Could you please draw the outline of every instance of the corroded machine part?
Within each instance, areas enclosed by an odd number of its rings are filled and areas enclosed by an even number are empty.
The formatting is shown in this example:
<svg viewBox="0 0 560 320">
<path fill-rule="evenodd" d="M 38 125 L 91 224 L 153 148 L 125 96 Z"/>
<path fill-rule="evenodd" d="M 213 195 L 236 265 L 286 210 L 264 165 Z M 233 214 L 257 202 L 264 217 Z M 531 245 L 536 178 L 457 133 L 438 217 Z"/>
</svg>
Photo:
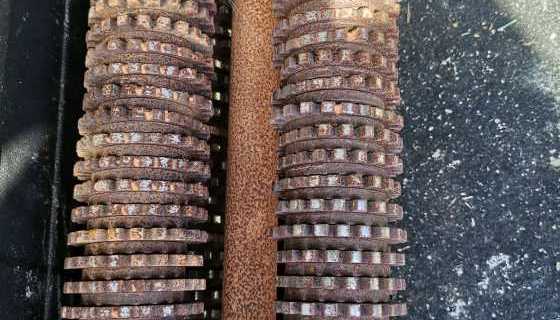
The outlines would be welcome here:
<svg viewBox="0 0 560 320">
<path fill-rule="evenodd" d="M 327 301 L 369 303 L 384 302 L 389 300 L 392 295 L 407 288 L 403 279 L 385 278 L 355 277 L 338 277 L 298 276 L 279 276 L 277 280 L 277 287 L 285 289 L 285 298 L 289 300 L 302 301 L 317 301 L 322 302 Z"/>
<path fill-rule="evenodd" d="M 403 229 L 384 227 L 373 227 L 365 225 L 344 225 L 340 224 L 334 225 L 323 224 L 309 225 L 284 225 L 277 227 L 273 230 L 273 237 L 277 240 L 283 240 L 284 246 L 288 249 L 338 249 L 342 250 L 346 249 L 359 250 L 376 250 L 387 251 L 390 244 L 398 244 L 406 242 L 407 238 L 407 234 Z"/>
<path fill-rule="evenodd" d="M 272 120 L 273 127 L 282 132 L 323 122 L 328 122 L 336 124 L 345 123 L 351 123 L 357 125 L 370 125 L 380 123 L 384 125 L 389 129 L 396 132 L 400 131 L 403 127 L 404 123 L 403 117 L 394 111 L 388 110 L 382 107 L 378 107 L 369 105 L 344 102 L 326 101 L 319 103 L 309 101 L 296 104 L 289 104 L 274 108 L 274 116 Z"/>
<path fill-rule="evenodd" d="M 361 174 L 343 175 L 332 174 L 334 175 L 311 175 L 280 179 L 277 184 L 277 190 L 281 197 L 288 198 L 299 198 L 303 197 L 316 198 L 324 197 L 329 198 L 340 196 L 344 198 L 362 198 L 380 200 L 384 200 L 393 199 L 399 196 L 401 188 L 399 183 L 392 179 L 379 176 L 369 176 Z"/>
<path fill-rule="evenodd" d="M 181 157 L 191 159 L 199 159 L 206 160 L 209 158 L 210 148 L 207 142 L 196 137 L 174 134 L 123 132 L 115 132 L 106 134 L 97 134 L 86 136 L 79 140 L 76 147 L 78 155 L 83 158 L 88 159 L 99 157 L 105 155 L 119 155 L 158 156 Z"/>
<path fill-rule="evenodd" d="M 272 92 L 278 85 L 277 73 L 272 66 L 272 31 L 274 23 L 271 0 L 237 0 L 233 2 L 232 53 L 230 92 L 228 166 L 228 183 L 225 242 L 225 257 L 224 266 L 225 276 L 222 317 L 227 320 L 275 320 L 274 304 L 276 291 L 275 272 L 275 243 L 270 237 L 270 229 L 276 225 L 274 210 L 276 203 L 272 191 L 276 173 L 276 136 L 270 124 L 271 110 L 268 106 Z"/>
<path fill-rule="evenodd" d="M 175 16 L 171 17 L 164 14 L 138 13 L 132 12 L 118 14 L 98 20 L 91 20 L 90 29 L 86 37 L 88 47 L 94 47 L 101 42 L 110 37 L 137 38 L 160 41 L 190 48 L 207 54 L 211 54 L 213 49 L 211 37 L 203 32 L 202 29 L 194 25 L 190 25 L 186 20 L 181 17 Z"/>
<path fill-rule="evenodd" d="M 319 276 L 328 275 L 337 276 L 367 277 L 380 276 L 386 277 L 389 276 L 391 267 L 403 265 L 405 260 L 404 255 L 398 253 L 374 251 L 328 250 L 312 250 L 291 250 L 279 251 L 277 257 L 278 263 L 285 265 L 284 273 L 288 275 L 300 275 L 313 274 Z"/>
<path fill-rule="evenodd" d="M 397 1 L 393 0 L 278 0 L 273 3 L 273 10 L 275 15 L 279 17 L 285 17 L 290 11 L 299 6 L 303 8 L 331 7 L 354 6 L 361 8 L 371 6 L 380 10 L 382 10 L 394 17 L 398 17 L 400 11 L 400 7 Z"/>
<path fill-rule="evenodd" d="M 204 222 L 208 220 L 208 213 L 206 209 L 193 206 L 150 204 L 112 204 L 110 205 L 94 205 L 82 207 L 78 207 L 72 210 L 71 217 L 72 222 L 79 224 L 85 224 L 90 229 L 146 227 L 153 227 L 157 226 L 166 227 L 181 227 Z"/>
<path fill-rule="evenodd" d="M 208 240 L 208 234 L 204 231 L 188 229 L 176 229 L 154 228 L 147 229 L 139 228 L 132 228 L 128 229 L 120 228 L 114 229 L 94 229 L 71 232 L 68 237 L 68 245 L 73 246 L 84 246 L 86 253 L 95 255 L 102 254 L 109 254 L 156 253 L 160 252 L 167 253 L 185 252 L 187 248 L 186 244 L 195 244 L 206 243 Z"/>
<path fill-rule="evenodd" d="M 341 123 L 337 124 L 320 122 L 312 126 L 303 126 L 299 128 L 285 132 L 280 135 L 279 143 L 281 148 L 280 154 L 297 152 L 303 150 L 307 150 L 315 148 L 336 148 L 338 147 L 356 149 L 361 149 L 375 151 L 382 151 L 392 154 L 401 152 L 403 145 L 401 137 L 396 133 L 379 124 L 375 125 L 355 125 L 351 123 Z"/>
<path fill-rule="evenodd" d="M 88 135 L 115 132 L 139 133 L 144 132 L 154 132 L 172 134 L 178 134 L 194 136 L 203 140 L 207 140 L 212 132 L 212 127 L 205 124 L 200 121 L 177 112 L 168 111 L 155 108 L 147 108 L 135 105 L 127 106 L 120 105 L 109 108 L 101 108 L 87 113 L 78 121 L 78 127 L 81 135 Z"/>
<path fill-rule="evenodd" d="M 385 225 L 389 222 L 394 222 L 402 219 L 403 215 L 402 207 L 398 205 L 381 201 L 362 199 L 353 199 L 349 200 L 342 198 L 329 199 L 317 198 L 311 199 L 299 199 L 281 200 L 278 205 L 276 212 L 280 220 L 289 225 L 306 223 L 315 224 L 338 224 L 343 223 L 350 224 L 377 225 L 381 226 Z"/>
<path fill-rule="evenodd" d="M 405 124 L 397 109 L 401 99 L 398 84 L 398 26 L 399 4 L 394 0 L 274 0 L 273 10 L 279 20 L 273 32 L 273 63 L 281 71 L 281 85 L 272 95 L 273 115 L 271 123 L 279 133 L 279 150 L 278 181 L 274 189 L 280 199 L 276 212 L 280 225 L 272 230 L 273 238 L 279 241 L 277 286 L 281 294 L 275 310 L 284 319 L 369 319 L 386 319 L 407 314 L 406 305 L 391 302 L 392 297 L 406 288 L 405 280 L 391 277 L 391 268 L 404 265 L 404 254 L 395 253 L 393 247 L 407 241 L 407 231 L 388 225 L 402 219 L 403 208 L 392 202 L 401 195 L 401 184 L 394 178 L 403 173 L 403 162 L 398 154 L 402 152 L 403 142 L 399 133 Z"/>
<path fill-rule="evenodd" d="M 318 320 L 340 320 L 345 319 L 368 320 L 384 320 L 392 317 L 405 316 L 408 312 L 405 304 L 369 304 L 365 303 L 361 304 L 339 303 L 296 302 L 278 302 L 276 306 L 277 308 L 277 313 L 283 315 L 284 319 L 288 319 L 293 320 L 297 319 Z"/>
<path fill-rule="evenodd" d="M 91 181 L 76 185 L 74 191 L 74 198 L 79 201 L 91 203 L 186 203 L 190 202 L 201 203 L 207 201 L 208 195 L 207 187 L 201 183 L 187 184 L 189 183 L 152 180 L 110 179 Z"/>
<path fill-rule="evenodd" d="M 133 62 L 138 63 L 155 63 L 175 65 L 182 67 L 191 67 L 207 74 L 212 74 L 214 70 L 213 61 L 208 55 L 193 49 L 189 46 L 184 46 L 162 41 L 154 40 L 146 40 L 143 38 L 111 37 L 103 41 L 93 48 L 90 48 L 86 57 L 86 66 L 89 67 L 104 63 L 129 63 Z"/>
<path fill-rule="evenodd" d="M 198 73 L 196 69 L 187 67 L 181 67 L 174 65 L 170 65 L 139 63 L 101 63 L 90 68 L 85 75 L 85 83 L 86 87 L 95 87 L 108 82 L 119 84 L 128 83 L 132 82 L 148 86 L 166 86 L 173 90 L 196 91 L 208 96 L 211 91 L 211 85 L 210 80 L 206 74 L 202 73 Z"/>
<path fill-rule="evenodd" d="M 87 280 L 129 279 L 172 278 L 179 278 L 186 273 L 187 268 L 203 267 L 203 258 L 201 255 L 183 254 L 134 254 L 132 255 L 108 255 L 92 256 L 72 257 L 65 259 L 64 268 L 67 270 L 82 270 L 82 279 Z"/>
<path fill-rule="evenodd" d="M 84 97 L 83 110 L 88 111 L 96 110 L 103 107 L 110 107 L 126 105 L 134 105 L 177 112 L 202 121 L 208 121 L 213 115 L 213 109 L 211 100 L 205 96 L 191 92 L 174 90 L 168 87 L 147 85 L 140 85 L 135 83 L 129 84 L 119 84 L 112 83 L 97 87 L 91 88 Z"/>
<path fill-rule="evenodd" d="M 217 145 L 212 138 L 221 133 L 210 121 L 214 114 L 212 85 L 215 75 L 213 52 L 214 17 L 218 11 L 214 0 L 90 0 L 88 47 L 84 85 L 87 91 L 83 103 L 85 114 L 77 124 L 81 137 L 76 147 L 78 156 L 83 159 L 75 164 L 74 175 L 82 182 L 74 187 L 74 199 L 88 204 L 72 210 L 72 222 L 83 226 L 68 235 L 68 244 L 77 255 L 65 259 L 65 270 L 74 270 L 75 277 L 64 284 L 64 293 L 73 296 L 71 305 L 61 309 L 61 317 L 67 319 L 122 319 L 141 320 L 202 318 L 205 312 L 204 301 L 205 291 L 213 279 L 205 268 L 205 259 L 210 258 L 208 242 L 221 239 L 212 234 L 209 223 L 215 216 L 209 211 L 212 198 L 209 191 L 214 167 L 210 159 L 212 151 Z"/>
<path fill-rule="evenodd" d="M 207 164 L 201 161 L 191 161 L 180 158 L 157 157 L 145 156 L 108 156 L 95 159 L 85 160 L 77 162 L 74 167 L 74 176 L 81 180 L 97 179 L 105 179 L 117 176 L 124 178 L 162 180 L 191 182 L 192 181 L 207 181 L 210 177 L 210 170 Z"/>
<path fill-rule="evenodd" d="M 216 4 L 212 1 L 207 1 L 161 0 L 92 0 L 89 15 L 90 22 L 104 19 L 131 12 L 135 12 L 141 14 L 149 14 L 165 16 L 172 18 L 176 17 L 184 19 L 188 23 L 198 26 L 206 33 L 214 33 L 214 15 L 216 12 Z"/>
<path fill-rule="evenodd" d="M 186 292 L 202 291 L 206 289 L 206 283 L 205 279 L 158 279 L 156 280 L 127 280 L 93 281 L 65 282 L 63 292 L 66 294 L 80 294 L 82 301 L 86 304 L 92 304 L 97 306 L 106 305 L 139 305 L 148 304 L 177 303 L 184 300 Z"/>
<path fill-rule="evenodd" d="M 171 318 L 176 319 L 187 319 L 194 315 L 202 314 L 204 307 L 202 303 L 191 303 L 193 304 L 147 305 L 116 306 L 98 307 L 63 307 L 61 312 L 62 318 L 67 319 L 93 320 L 95 319 L 114 320 L 118 319 L 151 320 L 167 319 Z"/>
<path fill-rule="evenodd" d="M 346 174 L 354 172 L 361 172 L 367 175 L 373 176 L 378 175 L 388 177 L 393 177 L 402 173 L 403 166 L 402 161 L 398 156 L 394 155 L 386 154 L 382 152 L 370 152 L 365 150 L 346 148 L 336 148 L 330 149 L 318 148 L 285 155 L 280 157 L 279 162 L 279 171 L 288 176 L 300 176 L 306 173 L 311 175 Z"/>
</svg>

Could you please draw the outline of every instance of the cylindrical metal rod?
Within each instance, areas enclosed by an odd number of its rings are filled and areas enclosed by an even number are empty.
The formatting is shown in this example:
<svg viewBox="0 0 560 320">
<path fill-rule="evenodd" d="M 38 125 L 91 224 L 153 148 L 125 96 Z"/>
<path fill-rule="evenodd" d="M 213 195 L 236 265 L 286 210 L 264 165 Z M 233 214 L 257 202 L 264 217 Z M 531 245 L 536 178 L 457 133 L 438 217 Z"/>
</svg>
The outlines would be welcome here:
<svg viewBox="0 0 560 320">
<path fill-rule="evenodd" d="M 266 320 L 275 318 L 274 304 L 276 292 L 276 246 L 269 234 L 276 223 L 274 212 L 276 203 L 273 194 L 273 185 L 276 178 L 276 164 L 277 136 L 270 125 L 271 111 L 270 105 L 272 90 L 277 87 L 278 76 L 272 65 L 272 30 L 274 23 L 271 0 L 232 0 L 233 12 L 232 49 L 229 125 L 227 208 L 225 222 L 225 257 L 224 266 L 225 278 L 223 298 L 223 319 L 239 320 L 248 319 Z"/>
</svg>

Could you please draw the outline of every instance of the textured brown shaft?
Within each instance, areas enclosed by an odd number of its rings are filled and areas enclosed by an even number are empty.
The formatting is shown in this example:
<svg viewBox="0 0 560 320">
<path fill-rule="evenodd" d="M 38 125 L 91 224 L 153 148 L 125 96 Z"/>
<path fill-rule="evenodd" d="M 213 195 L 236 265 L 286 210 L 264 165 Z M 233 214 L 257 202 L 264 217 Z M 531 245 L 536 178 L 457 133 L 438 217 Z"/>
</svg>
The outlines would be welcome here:
<svg viewBox="0 0 560 320">
<path fill-rule="evenodd" d="M 269 235 L 271 228 L 277 224 L 274 212 L 276 202 L 271 192 L 276 178 L 276 159 L 277 137 L 270 124 L 270 99 L 272 92 L 278 85 L 278 76 L 272 65 L 272 33 L 273 21 L 271 0 L 236 0 L 234 4 L 232 40 L 232 66 L 230 94 L 227 204 L 225 234 L 225 277 L 223 301 L 223 319 L 239 320 L 246 319 L 275 319 L 274 303 L 276 295 L 276 245 Z"/>
<path fill-rule="evenodd" d="M 276 174 L 276 163 L 277 137 L 270 124 L 271 113 L 270 102 L 272 92 L 278 85 L 278 76 L 272 65 L 272 30 L 274 23 L 271 0 L 235 0 L 234 5 L 232 40 L 232 66 L 230 94 L 227 207 L 225 222 L 225 278 L 223 300 L 223 319 L 233 320 L 254 319 L 262 320 L 275 319 L 274 305 L 276 288 L 276 246 L 269 234 L 276 223 L 274 212 L 276 202 L 272 193 Z"/>
</svg>

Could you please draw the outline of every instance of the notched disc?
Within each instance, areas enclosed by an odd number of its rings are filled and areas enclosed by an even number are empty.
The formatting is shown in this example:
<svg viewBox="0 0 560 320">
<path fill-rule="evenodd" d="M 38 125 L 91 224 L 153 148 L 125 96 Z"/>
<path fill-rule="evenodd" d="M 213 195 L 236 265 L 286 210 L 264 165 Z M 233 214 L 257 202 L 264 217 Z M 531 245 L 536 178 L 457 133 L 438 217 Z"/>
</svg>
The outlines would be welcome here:
<svg viewBox="0 0 560 320">
<path fill-rule="evenodd" d="M 315 149 L 307 151 L 301 151 L 297 153 L 284 155 L 279 158 L 279 171 L 282 175 L 287 176 L 320 175 L 357 173 L 369 175 L 379 175 L 385 177 L 395 177 L 403 172 L 403 164 L 401 159 L 397 156 L 375 151 L 371 151 L 356 149 L 350 150 L 343 148 L 337 148 L 335 149 Z"/>
<path fill-rule="evenodd" d="M 186 135 L 191 135 L 204 140 L 208 139 L 212 131 L 211 127 L 197 120 L 180 113 L 159 109 L 147 108 L 140 106 L 130 106 L 120 105 L 107 108 L 102 108 L 86 113 L 83 117 L 79 119 L 78 126 L 81 135 L 88 135 L 100 133 L 121 132 L 141 132 L 148 133 L 152 132 L 163 133 L 170 133 Z"/>
<path fill-rule="evenodd" d="M 381 151 L 391 154 L 400 153 L 403 148 L 403 142 L 401 137 L 396 133 L 379 125 L 354 125 L 350 123 L 335 124 L 331 123 L 321 123 L 311 126 L 302 127 L 282 133 L 279 138 L 279 146 L 283 154 L 292 153 L 296 153 L 303 150 L 311 150 L 319 148 L 332 149 L 338 148 L 355 149 L 359 149 L 371 151 Z"/>
<path fill-rule="evenodd" d="M 169 267 L 173 266 L 178 267 L 199 267 L 203 266 L 203 257 L 199 255 L 171 254 L 157 254 L 149 255 L 143 254 L 141 255 L 117 255 L 95 256 L 70 257 L 65 259 L 64 268 L 67 269 L 80 269 L 103 268 L 123 268 L 128 267 L 132 268 L 137 267 Z"/>
<path fill-rule="evenodd" d="M 277 260 L 279 264 L 284 264 L 284 275 L 291 275 L 338 276 L 379 276 L 386 277 L 390 275 L 391 267 L 399 266 L 403 266 L 405 262 L 405 258 L 404 254 L 400 254 L 388 252 L 368 251 L 351 251 L 329 250 L 288 250 L 277 252 Z"/>
<path fill-rule="evenodd" d="M 368 6 L 372 6 L 388 13 L 393 16 L 398 16 L 400 13 L 400 5 L 398 0 L 273 0 L 273 12 L 276 17 L 285 17 L 293 10 L 297 9 L 299 11 L 308 11 L 314 8 L 332 7 L 353 6 L 363 7 Z"/>
<path fill-rule="evenodd" d="M 129 13 L 124 13 L 115 16 L 96 21 L 90 24 L 90 28 L 86 36 L 88 48 L 92 48 L 109 37 L 130 38 L 141 38 L 147 40 L 155 40 L 191 48 L 191 49 L 211 56 L 213 53 L 213 40 L 199 28 L 183 20 L 160 15 Z"/>
<path fill-rule="evenodd" d="M 314 50 L 321 47 L 337 46 L 355 50 L 375 51 L 387 57 L 394 58 L 398 58 L 398 49 L 397 40 L 393 37 L 388 37 L 386 32 L 379 30 L 371 26 L 359 26 L 341 27 L 337 28 L 334 26 L 323 30 L 299 35 L 292 35 L 285 41 L 274 44 L 273 61 L 277 66 L 281 66 L 284 59 L 289 56 L 297 52 Z"/>
<path fill-rule="evenodd" d="M 361 104 L 368 104 L 378 106 L 382 106 L 394 104 L 395 99 L 400 98 L 400 93 L 396 82 L 386 80 L 379 75 L 371 76 L 360 74 L 351 74 L 353 75 L 333 76 L 328 76 L 302 80 L 284 85 L 273 93 L 273 105 L 280 105 L 310 101 L 330 101 L 351 102 Z"/>
<path fill-rule="evenodd" d="M 207 142 L 192 136 L 188 136 L 177 134 L 147 133 L 141 132 L 115 132 L 106 134 L 96 134 L 89 136 L 82 137 L 78 142 L 76 148 L 78 156 L 86 159 L 90 159 L 108 155 L 121 156 L 162 156 L 166 157 L 205 160 L 209 160 L 210 148 Z"/>
<path fill-rule="evenodd" d="M 290 55 L 285 58 L 283 63 L 280 67 L 283 80 L 289 83 L 294 83 L 307 79 L 325 77 L 338 75 L 339 76 L 354 74 L 361 74 L 372 77 L 379 76 L 384 82 L 389 83 L 398 79 L 397 58 L 384 56 L 382 53 L 363 50 L 351 49 L 332 45 L 327 47 L 321 47 L 314 50 L 299 52 Z"/>
<path fill-rule="evenodd" d="M 276 313 L 283 315 L 284 319 L 329 320 L 340 320 L 344 319 L 355 320 L 385 320 L 391 317 L 405 316 L 407 313 L 407 308 L 405 304 L 363 304 L 341 303 L 296 302 L 280 301 L 276 301 Z"/>
<path fill-rule="evenodd" d="M 313 6 L 313 4 L 303 5 L 291 11 L 287 17 L 280 19 L 273 32 L 273 35 L 277 43 L 290 36 L 317 31 L 321 31 L 330 27 L 334 27 L 338 28 L 345 27 L 372 26 L 379 30 L 385 31 L 389 37 L 398 37 L 399 30 L 397 25 L 398 17 L 393 15 L 382 9 L 382 6 L 372 4 L 368 6 L 362 6 L 345 2 L 347 3 L 332 3 L 332 5 L 320 6 Z"/>
<path fill-rule="evenodd" d="M 146 279 L 169 278 L 181 278 L 186 272 L 188 267 L 203 267 L 203 256 L 181 254 L 154 254 L 152 255 L 120 255 L 98 256 L 86 256 L 65 258 L 64 269 L 82 269 L 82 280 L 105 280 L 128 279 Z"/>
<path fill-rule="evenodd" d="M 340 175 L 332 174 L 334 175 L 317 175 L 293 177 L 280 179 L 277 184 L 275 191 L 279 193 L 282 198 L 294 199 L 295 198 L 329 198 L 338 196 L 342 198 L 358 198 L 382 200 L 394 199 L 401 195 L 401 188 L 400 183 L 392 179 L 379 176 L 369 176 L 360 174 Z"/>
<path fill-rule="evenodd" d="M 127 280 L 95 281 L 65 282 L 63 290 L 65 294 L 80 294 L 82 299 L 83 303 L 97 306 L 104 305 L 131 305 L 154 304 L 183 302 L 185 299 L 185 292 L 206 290 L 206 283 L 205 279 L 168 279 L 146 280 L 141 280 Z"/>
<path fill-rule="evenodd" d="M 163 227 L 178 228 L 188 226 L 192 224 L 204 222 L 208 220 L 208 213 L 206 209 L 192 206 L 171 205 L 149 204 L 113 204 L 109 205 L 95 205 L 84 207 L 79 207 L 72 210 L 71 218 L 74 223 L 81 224 L 87 224 L 88 229 L 148 227 Z"/>
<path fill-rule="evenodd" d="M 91 24 L 97 21 L 116 16 L 133 12 L 139 14 L 148 14 L 172 18 L 176 20 L 182 19 L 193 25 L 200 27 L 204 32 L 211 33 L 215 31 L 213 18 L 216 12 L 216 5 L 214 1 L 206 1 L 166 0 L 95 0 L 91 5 L 88 18 Z"/>
<path fill-rule="evenodd" d="M 308 224 L 299 224 L 297 225 L 282 225 L 273 229 L 273 238 L 277 240 L 283 240 L 285 249 L 327 249 L 350 250 L 388 251 L 388 245 L 399 244 L 403 243 L 407 241 L 407 233 L 403 229 L 384 227 L 375 227 L 363 225 L 349 225 L 339 224 L 335 225 L 323 224 L 310 225 Z"/>
<path fill-rule="evenodd" d="M 86 88 L 90 89 L 108 84 L 133 84 L 145 86 L 149 86 L 166 87 L 173 90 L 195 92 L 208 97 L 211 93 L 211 78 L 204 73 L 200 73 L 194 68 L 171 65 L 163 65 L 159 64 L 115 62 L 116 63 L 97 64 L 86 71 L 84 83 Z"/>
<path fill-rule="evenodd" d="M 207 187 L 201 183 L 194 183 L 190 184 L 181 182 L 157 180 L 108 179 L 94 181 L 88 181 L 84 183 L 76 185 L 74 189 L 74 197 L 77 201 L 91 203 L 145 203 L 178 204 L 193 202 L 200 203 L 207 203 L 209 195 Z"/>
<path fill-rule="evenodd" d="M 153 109 L 159 109 L 177 112 L 195 119 L 206 122 L 214 115 L 212 101 L 207 97 L 183 91 L 177 91 L 166 87 L 146 86 L 134 84 L 107 84 L 99 88 L 91 88 L 84 97 L 83 107 L 85 111 L 90 111 L 105 107 L 138 105 Z"/>
<path fill-rule="evenodd" d="M 197 230 L 176 228 L 172 229 L 160 228 L 132 228 L 130 229 L 118 228 L 112 229 L 94 229 L 72 232 L 68 236 L 68 246 L 85 246 L 86 254 L 96 255 L 101 254 L 122 254 L 143 253 L 147 254 L 154 253 L 182 253 L 188 250 L 187 245 L 205 243 L 208 241 L 208 235 L 205 231 Z"/>
<path fill-rule="evenodd" d="M 212 75 L 214 71 L 214 63 L 211 55 L 195 51 L 189 47 L 187 47 L 155 40 L 147 40 L 139 38 L 109 37 L 93 48 L 90 48 L 86 56 L 86 67 L 91 67 L 99 64 L 120 62 L 125 63 L 130 63 L 132 62 L 141 63 L 175 65 L 182 67 L 189 67 L 194 68 L 208 75 Z"/>
<path fill-rule="evenodd" d="M 109 307 L 63 307 L 61 311 L 61 318 L 66 319 L 93 320 L 103 319 L 110 320 L 122 319 L 139 320 L 153 320 L 176 319 L 185 319 L 190 318 L 190 316 L 202 314 L 204 311 L 204 303 L 190 303 L 188 304 L 164 305 L 136 305 Z"/>
<path fill-rule="evenodd" d="M 284 288 L 284 295 L 285 299 L 295 301 L 316 301 L 355 302 L 359 303 L 368 302 L 377 302 L 388 301 L 392 295 L 407 288 L 404 279 L 384 278 L 356 277 L 327 277 L 305 276 L 277 276 L 277 287 Z"/>
<path fill-rule="evenodd" d="M 378 225 L 383 226 L 390 222 L 401 220 L 403 216 L 403 209 L 399 205 L 380 201 L 376 201 L 364 199 L 353 199 L 349 200 L 340 198 L 328 199 L 314 198 L 316 199 L 302 199 L 280 200 L 278 204 L 276 213 L 285 224 L 351 224 Z"/>
<path fill-rule="evenodd" d="M 339 103 L 331 101 L 324 101 L 320 103 L 308 102 L 302 102 L 298 104 L 290 104 L 274 108 L 273 120 L 271 122 L 276 129 L 283 132 L 317 124 L 324 123 L 342 124 L 345 123 L 352 124 L 356 126 L 365 125 L 373 125 L 376 123 L 381 123 L 387 128 L 393 131 L 400 131 L 404 125 L 404 120 L 402 116 L 394 111 L 384 109 L 380 107 L 346 102 Z"/>
<path fill-rule="evenodd" d="M 207 163 L 200 161 L 190 161 L 179 158 L 158 157 L 144 156 L 107 156 L 96 159 L 86 160 L 77 162 L 74 167 L 74 176 L 81 180 L 91 180 L 124 178 L 133 179 L 143 179 L 166 180 L 189 182 L 206 182 L 210 177 L 210 169 Z"/>
</svg>

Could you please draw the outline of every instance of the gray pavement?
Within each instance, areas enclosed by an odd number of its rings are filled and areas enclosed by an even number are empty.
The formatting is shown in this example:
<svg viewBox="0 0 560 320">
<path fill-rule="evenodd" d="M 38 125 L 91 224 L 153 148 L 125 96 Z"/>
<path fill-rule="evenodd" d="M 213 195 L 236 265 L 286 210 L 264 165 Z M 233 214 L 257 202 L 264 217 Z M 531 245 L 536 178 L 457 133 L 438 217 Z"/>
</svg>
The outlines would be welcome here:
<svg viewBox="0 0 560 320">
<path fill-rule="evenodd" d="M 466 319 L 551 320 L 560 319 L 560 27 L 560 0 L 434 1 L 410 1 L 402 1 L 400 83 L 407 126 L 405 133 L 406 148 L 403 204 L 406 210 L 404 225 L 410 233 L 410 244 L 402 248 L 408 255 L 407 267 L 400 271 L 408 280 L 409 319 Z"/>
</svg>

